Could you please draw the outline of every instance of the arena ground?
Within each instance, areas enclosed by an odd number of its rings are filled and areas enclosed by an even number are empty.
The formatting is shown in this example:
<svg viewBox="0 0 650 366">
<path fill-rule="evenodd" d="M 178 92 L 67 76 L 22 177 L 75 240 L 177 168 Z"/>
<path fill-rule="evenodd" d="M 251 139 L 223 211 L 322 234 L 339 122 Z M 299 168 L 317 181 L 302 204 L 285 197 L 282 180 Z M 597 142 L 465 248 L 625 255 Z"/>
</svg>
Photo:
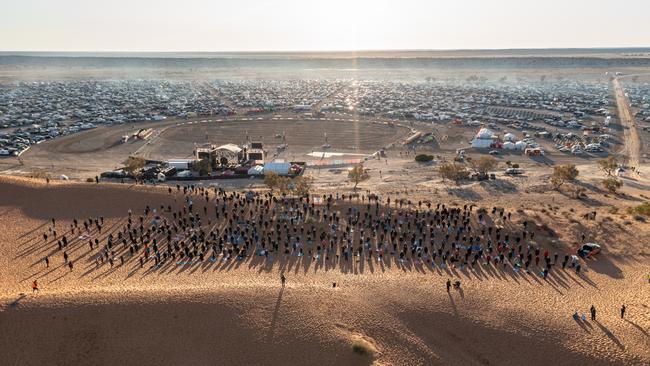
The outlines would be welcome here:
<svg viewBox="0 0 650 366">
<path fill-rule="evenodd" d="M 317 120 L 255 120 L 251 121 L 228 121 L 187 124 L 166 128 L 145 147 L 141 150 L 139 155 L 152 159 L 161 160 L 182 157 L 190 157 L 196 143 L 212 143 L 216 145 L 231 143 L 241 145 L 245 144 L 247 139 L 263 142 L 266 150 L 274 154 L 277 145 L 288 144 L 287 148 L 282 155 L 285 159 L 302 161 L 313 158 L 305 155 L 314 151 L 322 151 L 324 143 L 332 146 L 326 151 L 348 154 L 371 154 L 409 135 L 410 129 L 400 126 L 390 126 L 384 123 L 361 120 L 351 121 Z"/>
</svg>

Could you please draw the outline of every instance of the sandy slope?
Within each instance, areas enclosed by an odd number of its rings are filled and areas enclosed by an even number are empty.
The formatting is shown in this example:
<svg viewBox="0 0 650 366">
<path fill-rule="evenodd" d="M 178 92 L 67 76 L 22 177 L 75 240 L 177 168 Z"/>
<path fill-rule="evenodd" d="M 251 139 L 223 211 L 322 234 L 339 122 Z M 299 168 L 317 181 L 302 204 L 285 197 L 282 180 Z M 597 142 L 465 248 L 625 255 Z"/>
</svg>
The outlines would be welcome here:
<svg viewBox="0 0 650 366">
<path fill-rule="evenodd" d="M 599 232 L 602 241 L 609 235 L 613 242 L 625 238 L 626 249 L 613 244 L 599 260 L 588 263 L 589 271 L 581 277 L 570 271 L 554 271 L 547 282 L 535 275 L 525 275 L 487 267 L 472 271 L 432 269 L 411 264 L 404 266 L 362 262 L 345 267 L 316 266 L 296 258 L 269 263 L 256 257 L 244 262 L 210 263 L 174 267 L 162 272 L 133 269 L 130 265 L 94 270 L 82 248 L 71 254 L 78 264 L 71 273 L 54 254 L 49 270 L 41 261 L 48 248 L 43 246 L 41 236 L 52 216 L 58 217 L 57 226 L 67 226 L 73 217 L 104 216 L 111 228 L 120 226 L 129 207 L 138 213 L 145 205 L 174 204 L 183 198 L 160 189 L 110 185 L 74 184 L 45 185 L 31 181 L 0 177 L 0 353 L 6 365 L 68 364 L 269 364 L 273 365 L 300 364 L 424 364 L 493 365 L 550 364 L 558 365 L 643 364 L 650 362 L 650 287 L 645 276 L 650 275 L 650 261 L 645 252 L 647 224 L 634 223 L 632 230 Z M 598 322 L 575 323 L 569 316 L 576 310 L 587 313 L 591 303 L 599 309 Z M 464 291 L 447 294 L 443 285 L 448 277 L 462 278 Z M 561 236 L 570 236 L 565 227 L 572 227 L 559 216 L 548 225 Z M 355 341 L 374 351 L 372 356 L 359 356 L 350 349 Z M 623 302 L 629 307 L 626 321 L 618 318 L 618 309 Z M 279 284 L 278 274 L 283 269 L 289 280 L 284 290 Z M 32 295 L 29 283 L 37 278 L 42 291 Z M 602 223 L 585 223 L 595 230 Z"/>
</svg>

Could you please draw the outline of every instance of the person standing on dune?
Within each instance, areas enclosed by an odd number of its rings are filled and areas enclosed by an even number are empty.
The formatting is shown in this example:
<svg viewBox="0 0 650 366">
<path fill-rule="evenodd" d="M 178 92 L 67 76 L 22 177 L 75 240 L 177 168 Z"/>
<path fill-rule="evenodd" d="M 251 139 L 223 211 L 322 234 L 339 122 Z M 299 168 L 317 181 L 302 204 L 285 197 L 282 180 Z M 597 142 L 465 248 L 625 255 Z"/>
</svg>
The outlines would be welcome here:
<svg viewBox="0 0 650 366">
<path fill-rule="evenodd" d="M 451 284 L 451 282 L 449 278 L 446 283 L 446 288 L 448 293 L 450 292 Z"/>
<path fill-rule="evenodd" d="M 284 288 L 286 282 L 286 278 L 284 274 L 282 273 L 280 277 L 281 283 L 281 284 Z"/>
<path fill-rule="evenodd" d="M 623 304 L 620 311 L 621 317 L 621 319 L 623 319 L 626 311 L 626 306 Z"/>
<path fill-rule="evenodd" d="M 34 280 L 32 284 L 32 288 L 33 292 L 37 292 L 39 291 L 38 287 L 37 280 Z"/>
</svg>

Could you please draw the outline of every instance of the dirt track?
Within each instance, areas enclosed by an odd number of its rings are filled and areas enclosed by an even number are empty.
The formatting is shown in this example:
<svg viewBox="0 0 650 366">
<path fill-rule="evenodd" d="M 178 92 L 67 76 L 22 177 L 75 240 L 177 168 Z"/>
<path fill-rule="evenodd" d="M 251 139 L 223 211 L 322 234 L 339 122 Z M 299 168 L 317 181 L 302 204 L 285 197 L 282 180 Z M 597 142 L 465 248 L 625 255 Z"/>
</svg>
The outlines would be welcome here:
<svg viewBox="0 0 650 366">
<path fill-rule="evenodd" d="M 628 165 L 633 167 L 640 168 L 640 164 L 641 144 L 637 130 L 636 123 L 632 114 L 629 108 L 629 102 L 621 85 L 619 80 L 613 77 L 612 82 L 617 104 L 619 117 L 624 128 L 624 132 L 625 154 L 628 159 Z"/>
</svg>

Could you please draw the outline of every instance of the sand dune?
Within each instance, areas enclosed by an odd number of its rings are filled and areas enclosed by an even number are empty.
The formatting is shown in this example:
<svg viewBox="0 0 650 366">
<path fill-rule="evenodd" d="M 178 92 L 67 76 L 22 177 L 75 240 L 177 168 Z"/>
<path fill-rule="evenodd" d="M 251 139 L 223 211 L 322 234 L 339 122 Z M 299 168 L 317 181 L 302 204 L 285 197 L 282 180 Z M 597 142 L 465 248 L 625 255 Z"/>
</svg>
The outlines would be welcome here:
<svg viewBox="0 0 650 366">
<path fill-rule="evenodd" d="M 96 269 L 84 246 L 70 252 L 77 265 L 70 272 L 55 252 L 49 269 L 41 260 L 50 250 L 41 237 L 52 217 L 57 217 L 57 227 L 66 227 L 73 218 L 104 216 L 108 232 L 122 226 L 128 209 L 139 212 L 147 205 L 181 205 L 183 195 L 167 193 L 166 188 L 146 188 L 123 185 L 65 183 L 49 184 L 4 177 L 0 179 L 0 352 L 5 365 L 77 364 L 98 365 L 119 364 L 159 365 L 163 364 L 374 365 L 537 365 L 590 365 L 611 364 L 642 365 L 650 363 L 650 286 L 646 277 L 650 272 L 650 262 L 645 255 L 618 255 L 616 247 L 588 265 L 589 270 L 580 276 L 569 270 L 553 272 L 546 282 L 539 276 L 486 267 L 469 270 L 431 268 L 413 263 L 402 265 L 362 261 L 348 266 L 319 266 L 295 257 L 268 262 L 257 256 L 240 262 L 182 264 L 158 271 L 138 268 L 134 263 Z M 628 242 L 628 253 L 642 253 L 648 225 L 639 223 L 630 233 L 611 233 L 613 238 L 632 236 L 638 240 Z M 576 310 L 586 313 L 592 303 L 599 309 L 598 321 L 576 322 L 570 316 Z M 446 292 L 444 283 L 449 277 L 463 280 L 463 291 Z M 352 351 L 353 344 L 360 344 L 371 353 L 362 356 Z M 619 318 L 618 310 L 622 302 L 629 306 L 625 321 Z M 38 279 L 41 292 L 31 294 L 30 283 Z M 281 270 L 289 278 L 284 289 L 278 280 Z M 550 229 L 564 236 L 561 226 L 549 222 Z"/>
</svg>

